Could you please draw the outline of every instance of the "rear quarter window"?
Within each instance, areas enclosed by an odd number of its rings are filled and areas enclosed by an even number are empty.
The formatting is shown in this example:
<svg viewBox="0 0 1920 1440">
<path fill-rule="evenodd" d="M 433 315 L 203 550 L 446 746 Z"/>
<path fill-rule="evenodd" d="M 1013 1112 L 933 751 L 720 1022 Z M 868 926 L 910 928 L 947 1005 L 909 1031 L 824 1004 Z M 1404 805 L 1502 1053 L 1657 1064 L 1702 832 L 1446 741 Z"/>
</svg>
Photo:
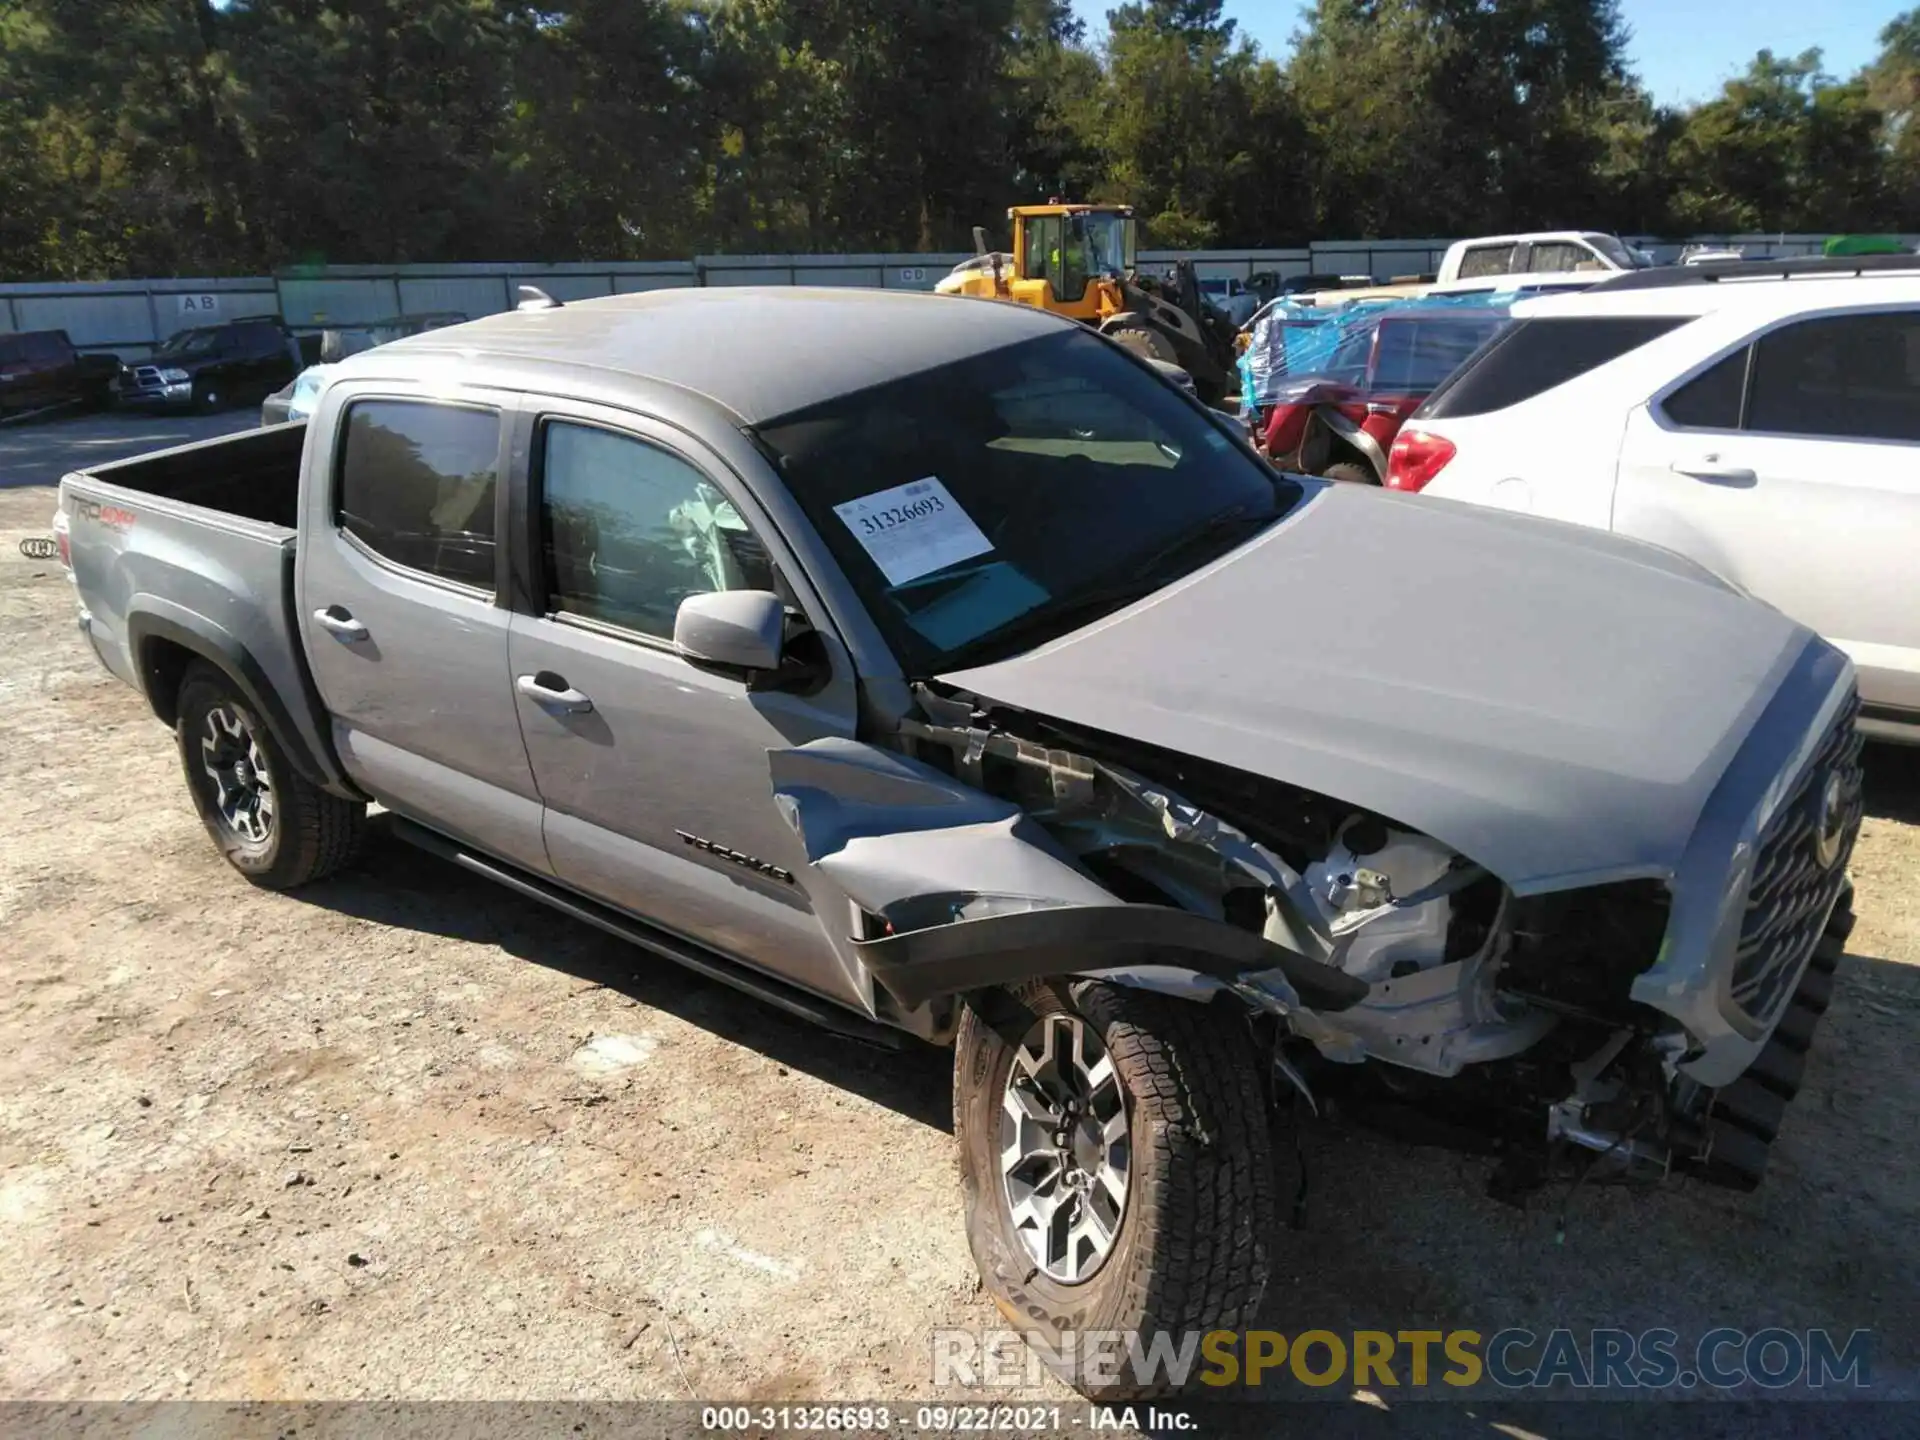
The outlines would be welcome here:
<svg viewBox="0 0 1920 1440">
<path fill-rule="evenodd" d="M 495 410 L 461 405 L 397 400 L 367 400 L 354 402 L 345 418 L 336 494 L 337 520 L 341 528 L 378 555 L 406 568 L 481 590 L 494 589 L 495 555 L 495 496 L 500 444 L 500 418 Z"/>
<path fill-rule="evenodd" d="M 1514 324 L 1434 391 L 1416 414 L 1421 418 L 1464 418 L 1496 412 L 1532 398 L 1613 361 L 1686 323 L 1685 317 L 1577 316 L 1525 319 Z"/>
</svg>

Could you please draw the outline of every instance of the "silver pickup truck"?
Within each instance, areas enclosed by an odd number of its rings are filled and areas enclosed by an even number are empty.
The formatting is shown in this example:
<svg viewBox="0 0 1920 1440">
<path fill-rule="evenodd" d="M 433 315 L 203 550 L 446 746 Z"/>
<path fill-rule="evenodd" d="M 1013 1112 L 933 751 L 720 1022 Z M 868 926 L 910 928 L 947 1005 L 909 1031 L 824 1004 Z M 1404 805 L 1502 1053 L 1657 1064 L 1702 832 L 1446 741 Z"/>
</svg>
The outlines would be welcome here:
<svg viewBox="0 0 1920 1440">
<path fill-rule="evenodd" d="M 1250 1321 L 1287 1235 L 1276 1215 L 1272 1111 L 1341 1097 L 1343 1114 L 1413 1106 L 1500 1141 L 1514 1185 L 1585 1162 L 1753 1186 L 1794 1091 L 1850 920 L 1845 869 L 1862 813 L 1853 674 L 1840 651 L 1678 556 L 1591 531 L 1275 473 L 1219 418 L 1107 339 L 1033 308 L 940 297 L 779 289 L 672 292 L 530 308 L 383 346 L 340 365 L 310 419 L 68 475 L 57 520 L 91 645 L 174 732 L 190 792 L 219 849 L 256 884 L 299 886 L 353 861 L 374 801 L 399 837 L 802 1016 L 867 1040 L 952 1045 L 968 1236 L 992 1298 L 1033 1332 L 1188 1333 Z M 1139 1356 L 1076 1383 L 1101 1394 L 1154 1389 Z"/>
</svg>

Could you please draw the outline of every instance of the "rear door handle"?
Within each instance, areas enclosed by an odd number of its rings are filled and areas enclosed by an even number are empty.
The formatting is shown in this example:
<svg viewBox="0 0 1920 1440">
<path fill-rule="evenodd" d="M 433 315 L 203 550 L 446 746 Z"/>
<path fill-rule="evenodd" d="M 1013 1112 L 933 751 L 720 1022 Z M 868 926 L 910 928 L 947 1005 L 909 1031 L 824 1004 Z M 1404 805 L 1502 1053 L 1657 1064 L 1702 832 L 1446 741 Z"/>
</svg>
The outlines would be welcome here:
<svg viewBox="0 0 1920 1440">
<path fill-rule="evenodd" d="M 1675 462 L 1672 468 L 1675 472 L 1704 481 L 1737 484 L 1753 484 L 1757 479 L 1756 473 L 1752 468 L 1724 463 L 1717 454 L 1709 454 L 1692 461 Z"/>
<path fill-rule="evenodd" d="M 314 611 L 314 620 L 336 638 L 345 643 L 358 643 L 370 639 L 370 632 L 364 624 L 358 621 L 342 606 L 335 604 Z"/>
<path fill-rule="evenodd" d="M 545 708 L 559 713 L 576 714 L 591 712 L 594 704 L 587 695 L 570 687 L 564 678 L 552 672 L 544 670 L 535 674 L 516 676 L 516 687 L 519 693 Z"/>
</svg>

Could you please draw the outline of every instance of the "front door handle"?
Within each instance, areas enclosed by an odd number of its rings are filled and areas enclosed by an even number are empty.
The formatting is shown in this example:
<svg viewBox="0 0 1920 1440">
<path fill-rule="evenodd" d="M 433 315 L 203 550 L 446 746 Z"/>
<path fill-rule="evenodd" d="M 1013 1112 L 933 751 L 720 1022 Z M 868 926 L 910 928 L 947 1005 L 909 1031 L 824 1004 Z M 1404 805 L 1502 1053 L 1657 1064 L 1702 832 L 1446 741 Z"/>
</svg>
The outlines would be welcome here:
<svg viewBox="0 0 1920 1440">
<path fill-rule="evenodd" d="M 591 712 L 594 704 L 587 695 L 570 687 L 564 678 L 550 671 L 543 670 L 535 674 L 516 676 L 516 687 L 519 693 L 545 708 L 561 713 L 576 714 Z"/>
<path fill-rule="evenodd" d="M 1719 483 L 1747 485 L 1755 483 L 1757 476 L 1753 468 L 1725 463 L 1718 454 L 1707 454 L 1695 460 L 1677 462 L 1671 467 L 1675 472 L 1700 480 Z"/>
<path fill-rule="evenodd" d="M 336 638 L 345 643 L 358 643 L 370 639 L 370 632 L 364 624 L 358 621 L 342 606 L 335 604 L 314 611 L 314 620 Z"/>
</svg>

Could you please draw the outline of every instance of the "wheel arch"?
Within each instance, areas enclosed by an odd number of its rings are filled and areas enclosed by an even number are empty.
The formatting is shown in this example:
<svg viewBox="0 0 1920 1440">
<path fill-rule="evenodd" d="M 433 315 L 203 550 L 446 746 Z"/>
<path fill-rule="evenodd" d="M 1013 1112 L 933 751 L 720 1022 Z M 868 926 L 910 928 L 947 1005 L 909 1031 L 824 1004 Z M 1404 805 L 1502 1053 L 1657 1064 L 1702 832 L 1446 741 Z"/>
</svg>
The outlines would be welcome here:
<svg viewBox="0 0 1920 1440">
<path fill-rule="evenodd" d="M 339 791 L 339 781 L 310 749 L 257 659 L 238 639 L 208 622 L 190 623 L 143 611 L 129 617 L 127 624 L 128 646 L 142 690 L 155 716 L 170 728 L 177 724 L 179 692 L 186 672 L 196 659 L 210 664 L 227 679 L 267 725 L 272 736 L 303 778 L 328 790 Z"/>
</svg>

